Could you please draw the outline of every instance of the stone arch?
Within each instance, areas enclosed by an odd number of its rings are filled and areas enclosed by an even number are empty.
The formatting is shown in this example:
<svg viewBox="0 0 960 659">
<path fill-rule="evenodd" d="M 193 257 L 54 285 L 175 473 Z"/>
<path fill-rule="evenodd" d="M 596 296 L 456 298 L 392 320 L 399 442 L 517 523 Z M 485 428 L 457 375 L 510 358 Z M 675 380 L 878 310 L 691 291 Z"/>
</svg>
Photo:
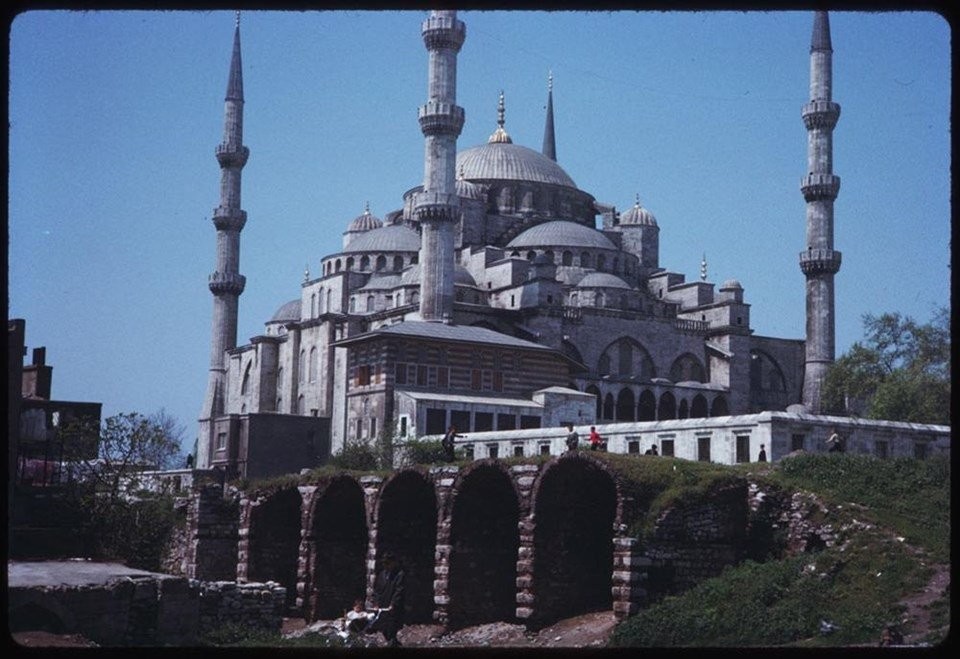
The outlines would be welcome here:
<svg viewBox="0 0 960 659">
<path fill-rule="evenodd" d="M 604 400 L 603 411 L 603 418 L 606 419 L 611 420 L 615 418 L 615 404 L 614 399 L 612 393 L 607 393 Z"/>
<path fill-rule="evenodd" d="M 249 387 L 250 378 L 252 366 L 252 362 L 253 361 L 249 362 L 244 370 L 244 374 L 242 379 L 240 391 L 241 395 L 245 395 L 248 393 Z"/>
<path fill-rule="evenodd" d="M 345 269 L 349 271 L 349 270 L 353 270 L 354 264 L 354 258 L 352 257 L 347 257 L 345 265 Z"/>
<path fill-rule="evenodd" d="M 365 272 L 370 269 L 370 258 L 368 255 L 364 255 L 360 258 L 359 267 L 359 271 Z"/>
<path fill-rule="evenodd" d="M 657 420 L 673 419 L 677 418 L 676 407 L 676 400 L 674 396 L 671 392 L 667 391 L 662 394 L 659 401 L 657 411 Z"/>
<path fill-rule="evenodd" d="M 568 340 L 563 340 L 561 344 L 561 351 L 568 357 L 582 364 L 585 363 L 581 353 L 574 343 Z"/>
<path fill-rule="evenodd" d="M 616 406 L 616 421 L 634 421 L 635 397 L 633 391 L 628 388 L 623 388 L 618 395 Z"/>
<path fill-rule="evenodd" d="M 386 269 L 387 261 L 386 256 L 381 254 L 377 256 L 375 263 L 375 271 L 381 271 Z"/>
<path fill-rule="evenodd" d="M 8 630 L 13 633 L 23 631 L 45 631 L 57 634 L 71 632 L 77 629 L 75 615 L 58 600 L 46 593 L 36 590 L 21 592 L 16 598 L 16 604 L 11 599 L 8 612 Z"/>
<path fill-rule="evenodd" d="M 725 397 L 719 394 L 713 401 L 711 405 L 710 412 L 710 417 L 725 416 L 729 415 L 729 409 Z"/>
<path fill-rule="evenodd" d="M 393 259 L 393 271 L 400 272 L 403 268 L 403 257 L 399 255 L 395 255 Z"/>
<path fill-rule="evenodd" d="M 683 354 L 676 358 L 671 366 L 670 371 L 669 379 L 675 382 L 691 381 L 700 382 L 706 382 L 705 370 L 699 359 L 689 352 Z"/>
<path fill-rule="evenodd" d="M 563 250 L 561 257 L 561 262 L 563 266 L 571 266 L 573 261 L 573 255 L 572 251 L 568 250 Z"/>
<path fill-rule="evenodd" d="M 448 596 L 448 624 L 452 628 L 497 621 L 509 621 L 514 618 L 516 606 L 516 571 L 519 542 L 519 499 L 513 481 L 500 463 L 486 460 L 473 465 L 459 476 L 452 494 L 450 508 L 450 542 Z"/>
<path fill-rule="evenodd" d="M 689 417 L 689 405 L 687 399 L 681 399 L 678 404 L 676 418 L 679 419 L 685 419 Z"/>
<path fill-rule="evenodd" d="M 301 533 L 301 494 L 296 488 L 287 488 L 262 499 L 251 507 L 248 535 L 248 557 L 247 582 L 275 581 L 286 588 L 286 603 L 289 608 L 295 603 L 297 588 L 297 571 Z"/>
<path fill-rule="evenodd" d="M 384 552 L 392 552 L 401 560 L 405 575 L 405 620 L 408 624 L 429 623 L 433 621 L 434 599 L 433 587 L 437 523 L 437 500 L 433 485 L 424 475 L 414 470 L 405 470 L 397 473 L 383 484 L 377 506 L 376 567 L 379 572 Z"/>
<path fill-rule="evenodd" d="M 366 586 L 366 556 L 369 542 L 366 520 L 366 509 L 363 490 L 353 478 L 343 475 L 334 478 L 322 492 L 318 491 L 313 503 L 308 530 L 311 549 L 308 558 L 309 571 L 308 575 L 306 617 L 308 621 L 336 618 L 352 605 L 355 599 L 364 597 Z"/>
<path fill-rule="evenodd" d="M 342 260 L 338 259 L 335 262 L 335 270 L 336 272 L 340 272 L 342 267 L 341 265 L 341 261 Z"/>
<path fill-rule="evenodd" d="M 579 454 L 557 458 L 547 463 L 540 474 L 532 492 L 533 518 L 537 521 L 534 528 L 533 585 L 537 596 L 534 616 L 539 623 L 544 624 L 565 617 L 612 608 L 613 530 L 617 520 L 618 494 L 615 479 L 599 462 Z"/>
<path fill-rule="evenodd" d="M 635 377 L 645 380 L 649 380 L 656 376 L 656 370 L 652 359 L 649 353 L 643 345 L 631 337 L 622 336 L 609 343 L 604 350 L 599 361 L 601 365 L 607 365 L 608 371 L 599 373 L 603 375 L 612 371 L 621 377 Z"/>
<path fill-rule="evenodd" d="M 751 389 L 781 392 L 786 391 L 786 380 L 780 367 L 776 360 L 767 353 L 761 350 L 754 349 L 750 351 L 751 360 L 750 369 L 750 383 Z"/>
<path fill-rule="evenodd" d="M 586 393 L 594 395 L 596 400 L 596 420 L 600 420 L 602 417 L 603 406 L 601 393 L 599 389 L 596 385 L 592 384 L 586 387 L 585 392 Z"/>
<path fill-rule="evenodd" d="M 691 404 L 690 413 L 690 418 L 704 418 L 708 416 L 708 406 L 706 398 L 703 394 L 698 394 L 694 396 Z"/>
<path fill-rule="evenodd" d="M 641 393 L 638 399 L 637 416 L 637 421 L 652 421 L 656 420 L 656 409 L 657 407 L 655 395 L 648 389 L 644 389 Z"/>
</svg>

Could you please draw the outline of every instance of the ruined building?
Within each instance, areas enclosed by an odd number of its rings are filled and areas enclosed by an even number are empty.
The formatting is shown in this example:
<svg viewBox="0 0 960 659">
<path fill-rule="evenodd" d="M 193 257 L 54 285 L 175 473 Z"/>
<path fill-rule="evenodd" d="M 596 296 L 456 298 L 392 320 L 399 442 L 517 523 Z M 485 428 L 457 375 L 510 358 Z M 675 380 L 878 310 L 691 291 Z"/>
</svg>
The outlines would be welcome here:
<svg viewBox="0 0 960 659">
<path fill-rule="evenodd" d="M 840 179 L 832 173 L 832 133 L 840 108 L 831 99 L 831 44 L 827 14 L 816 13 L 811 50 L 811 100 L 801 111 L 809 133 L 809 164 L 801 188 L 807 203 L 807 244 L 799 260 L 807 281 L 807 341 L 755 335 L 743 287 L 734 278 L 715 285 L 703 275 L 691 281 L 659 263 L 659 221 L 636 199 L 623 211 L 578 187 L 559 162 L 550 85 L 542 150 L 516 144 L 508 133 L 504 97 L 500 96 L 497 126 L 486 143 L 459 150 L 457 141 L 466 116 L 457 102 L 457 61 L 467 28 L 452 11 L 435 11 L 424 21 L 420 31 L 428 54 L 428 96 L 417 114 L 425 142 L 424 175 L 402 197 L 398 208 L 378 217 L 368 208 L 345 226 L 341 251 L 321 257 L 318 276 L 306 277 L 293 299 L 280 305 L 262 333 L 237 346 L 237 306 L 245 285 L 239 262 L 240 235 L 248 217 L 241 207 L 241 173 L 250 152 L 243 144 L 243 91 L 239 18 L 236 27 L 226 97 L 224 135 L 215 152 L 222 171 L 220 202 L 213 215 L 217 238 L 216 267 L 208 282 L 214 299 L 209 382 L 200 420 L 197 467 L 223 466 L 233 473 L 254 476 L 312 466 L 348 441 L 370 439 L 385 431 L 403 438 L 441 433 L 451 424 L 463 432 L 555 427 L 564 422 L 579 424 L 702 418 L 782 410 L 800 404 L 817 413 L 823 373 L 834 358 L 833 278 L 841 261 L 833 246 L 833 205 Z"/>
</svg>

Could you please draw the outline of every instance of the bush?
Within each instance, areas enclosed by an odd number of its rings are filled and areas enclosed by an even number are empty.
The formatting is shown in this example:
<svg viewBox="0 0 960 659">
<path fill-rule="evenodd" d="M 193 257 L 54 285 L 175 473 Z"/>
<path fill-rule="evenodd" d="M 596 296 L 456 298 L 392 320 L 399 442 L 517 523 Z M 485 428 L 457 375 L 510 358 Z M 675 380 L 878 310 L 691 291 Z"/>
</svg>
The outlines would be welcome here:
<svg viewBox="0 0 960 659">
<path fill-rule="evenodd" d="M 174 510 L 172 497 L 158 496 L 136 500 L 106 497 L 87 493 L 78 500 L 83 519 L 81 531 L 90 554 L 99 558 L 121 562 L 131 567 L 152 571 L 161 570 L 162 553 L 178 521 Z"/>
<path fill-rule="evenodd" d="M 377 448 L 367 441 L 363 440 L 357 440 L 350 442 L 346 442 L 341 450 L 330 458 L 329 464 L 337 468 L 360 471 L 375 471 L 379 465 L 379 458 Z"/>
</svg>

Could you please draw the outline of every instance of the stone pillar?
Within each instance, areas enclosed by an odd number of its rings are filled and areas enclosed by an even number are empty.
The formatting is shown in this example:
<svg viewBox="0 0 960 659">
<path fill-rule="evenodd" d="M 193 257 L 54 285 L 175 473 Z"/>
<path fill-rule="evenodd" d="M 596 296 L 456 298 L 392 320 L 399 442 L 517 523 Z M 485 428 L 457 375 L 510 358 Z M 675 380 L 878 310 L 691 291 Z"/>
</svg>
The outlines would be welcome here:
<svg viewBox="0 0 960 659">
<path fill-rule="evenodd" d="M 224 498 L 221 484 L 200 483 L 195 488 L 187 513 L 188 544 L 187 553 L 187 576 L 194 579 L 209 580 L 235 580 L 237 573 L 239 513 L 236 502 Z"/>
<path fill-rule="evenodd" d="M 374 597 L 374 584 L 376 576 L 376 567 L 377 511 L 376 506 L 384 480 L 377 476 L 363 476 L 359 480 L 364 493 L 367 515 L 368 537 L 367 562 L 367 581 L 366 596 L 368 605 L 372 604 Z"/>
<path fill-rule="evenodd" d="M 517 607 L 515 613 L 518 620 L 526 622 L 535 618 L 536 608 L 536 598 L 534 578 L 534 538 L 535 522 L 532 501 L 532 488 L 538 474 L 540 467 L 536 465 L 523 464 L 511 466 L 510 470 L 517 484 L 519 492 L 519 511 L 518 532 L 519 536 L 516 586 L 517 590 L 516 599 Z"/>
<path fill-rule="evenodd" d="M 651 563 L 650 559 L 642 556 L 638 540 L 630 537 L 614 537 L 614 543 L 612 585 L 613 610 L 617 619 L 621 620 L 639 611 L 648 601 L 646 586 L 647 570 Z"/>
<path fill-rule="evenodd" d="M 250 534 L 251 520 L 254 507 L 259 504 L 259 500 L 255 500 L 250 498 L 249 494 L 244 493 L 239 502 L 239 517 L 238 540 L 237 563 L 237 571 L 236 578 L 238 583 L 244 583 L 248 581 L 250 554 Z"/>
<path fill-rule="evenodd" d="M 442 517 L 438 518 L 435 548 L 435 579 L 433 583 L 435 604 L 433 616 L 437 624 L 446 625 L 449 619 L 448 607 L 450 601 L 448 589 L 449 585 L 449 566 L 451 550 L 450 537 L 451 515 L 452 509 L 449 504 L 453 493 L 453 485 L 460 468 L 456 466 L 440 466 L 430 468 L 430 473 L 434 481 L 437 500 L 437 508 Z"/>
<path fill-rule="evenodd" d="M 312 575 L 312 558 L 315 547 L 315 542 L 312 531 L 311 525 L 317 486 L 298 486 L 302 501 L 301 508 L 301 540 L 298 557 L 296 595 L 296 606 L 306 617 L 307 613 L 307 598 L 311 589 Z"/>
</svg>

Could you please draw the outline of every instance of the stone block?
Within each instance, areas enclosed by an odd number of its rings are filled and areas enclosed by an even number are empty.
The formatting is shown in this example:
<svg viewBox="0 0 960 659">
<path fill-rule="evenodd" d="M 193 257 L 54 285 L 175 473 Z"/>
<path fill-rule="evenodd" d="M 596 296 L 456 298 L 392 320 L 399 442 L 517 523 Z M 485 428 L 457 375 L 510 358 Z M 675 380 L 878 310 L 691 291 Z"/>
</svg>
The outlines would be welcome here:
<svg viewBox="0 0 960 659">
<path fill-rule="evenodd" d="M 525 620 L 530 618 L 533 614 L 533 609 L 529 607 L 517 607 L 515 611 L 516 618 L 520 620 Z"/>
</svg>

